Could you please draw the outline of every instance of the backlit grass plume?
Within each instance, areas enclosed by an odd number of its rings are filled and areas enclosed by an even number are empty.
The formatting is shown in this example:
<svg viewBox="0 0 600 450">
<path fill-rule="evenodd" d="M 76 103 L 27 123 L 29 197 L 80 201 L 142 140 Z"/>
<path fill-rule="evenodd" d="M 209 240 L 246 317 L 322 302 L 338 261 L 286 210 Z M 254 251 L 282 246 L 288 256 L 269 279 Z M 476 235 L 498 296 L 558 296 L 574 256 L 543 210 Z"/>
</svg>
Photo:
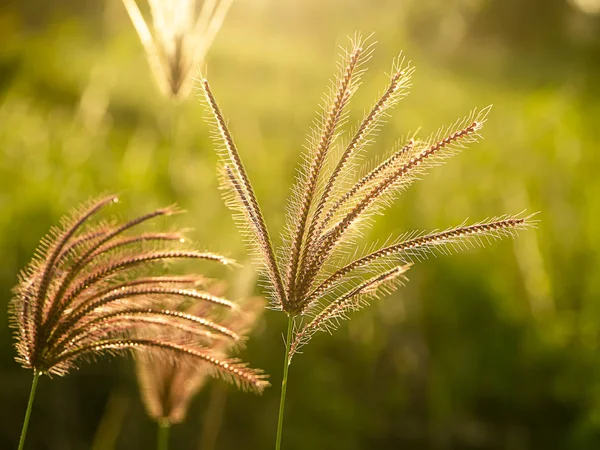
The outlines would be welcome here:
<svg viewBox="0 0 600 450">
<path fill-rule="evenodd" d="M 394 289 L 404 281 L 404 274 L 412 264 L 433 253 L 448 253 L 514 234 L 530 225 L 529 217 L 508 215 L 470 225 L 465 224 L 440 232 L 404 235 L 390 244 L 361 255 L 356 249 L 356 239 L 375 214 L 380 213 L 406 188 L 430 169 L 477 140 L 490 108 L 472 111 L 464 118 L 430 136 L 422 138 L 414 136 L 402 142 L 379 164 L 363 163 L 365 153 L 391 110 L 408 92 L 413 69 L 401 55 L 392 64 L 388 84 L 360 122 L 343 139 L 349 104 L 359 85 L 373 47 L 357 36 L 342 55 L 337 74 L 325 96 L 321 109 L 307 143 L 304 160 L 290 198 L 282 249 L 275 251 L 256 197 L 236 146 L 206 79 L 201 80 L 204 95 L 213 119 L 222 162 L 222 179 L 228 204 L 235 211 L 243 232 L 266 278 L 273 308 L 284 311 L 289 318 L 277 440 L 277 450 L 280 445 L 288 367 L 293 354 L 318 331 L 331 331 L 351 312 Z"/>
<path fill-rule="evenodd" d="M 117 201 L 115 196 L 87 203 L 67 217 L 42 240 L 33 260 L 21 274 L 10 308 L 11 324 L 15 329 L 17 360 L 23 367 L 33 370 L 34 378 L 19 449 L 23 447 L 25 435 L 35 391 L 40 375 L 64 375 L 86 360 L 92 360 L 104 354 L 121 354 L 129 351 L 148 352 L 167 358 L 186 356 L 206 365 L 216 374 L 250 389 L 261 391 L 266 384 L 260 371 L 247 368 L 245 364 L 216 355 L 208 343 L 215 337 L 231 340 L 240 339 L 234 331 L 203 316 L 180 312 L 175 308 L 183 299 L 228 310 L 238 309 L 234 303 L 196 288 L 200 278 L 194 275 L 158 275 L 153 272 L 161 263 L 176 260 L 201 260 L 227 265 L 231 261 L 217 254 L 186 248 L 184 236 L 179 232 L 140 232 L 135 230 L 143 223 L 162 216 L 170 216 L 178 211 L 173 207 L 162 208 L 123 223 L 116 221 L 102 221 L 90 224 L 91 219 L 107 206 Z M 186 332 L 186 339 L 180 338 L 178 332 Z"/>
<path fill-rule="evenodd" d="M 142 398 L 149 416 L 158 423 L 157 449 L 163 450 L 168 448 L 169 431 L 172 424 L 184 422 L 191 401 L 206 382 L 208 377 L 214 374 L 210 364 L 198 363 L 195 359 L 182 355 L 169 359 L 151 354 L 141 354 L 136 357 L 137 373 Z M 227 355 L 243 344 L 245 334 L 249 332 L 262 312 L 265 301 L 261 298 L 253 298 L 240 302 L 237 311 L 228 311 L 223 319 L 219 321 L 220 325 L 228 329 L 230 337 L 215 333 L 208 339 L 206 344 L 219 359 L 227 360 Z M 223 316 L 223 312 L 205 303 L 194 303 L 182 308 L 185 313 L 215 319 Z M 187 330 L 177 330 L 178 339 L 185 340 L 189 338 Z M 257 387 L 261 389 L 269 385 L 263 379 Z"/>
<path fill-rule="evenodd" d="M 150 20 L 145 19 L 135 0 L 123 0 L 123 3 L 145 49 L 150 66 L 161 89 L 165 94 L 175 97 L 184 97 L 188 95 L 192 81 L 192 74 L 204 58 L 219 30 L 233 0 L 148 0 Z"/>
</svg>

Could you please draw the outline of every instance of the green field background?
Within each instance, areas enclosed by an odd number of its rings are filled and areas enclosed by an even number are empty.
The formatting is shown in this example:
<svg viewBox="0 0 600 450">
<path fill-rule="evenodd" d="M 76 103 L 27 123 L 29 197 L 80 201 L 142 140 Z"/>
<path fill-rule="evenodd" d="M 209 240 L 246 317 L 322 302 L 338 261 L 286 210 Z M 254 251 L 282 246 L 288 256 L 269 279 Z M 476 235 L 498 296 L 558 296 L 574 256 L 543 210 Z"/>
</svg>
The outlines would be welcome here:
<svg viewBox="0 0 600 450">
<path fill-rule="evenodd" d="M 419 129 L 424 136 L 480 107 L 495 104 L 483 131 L 484 139 L 410 187 L 365 236 L 365 243 L 414 230 L 433 230 L 508 213 L 539 212 L 537 229 L 462 254 L 432 258 L 410 269 L 408 285 L 353 316 L 334 335 L 318 334 L 291 365 L 283 445 L 286 450 L 333 449 L 434 449 L 579 450 L 600 448 L 600 15 L 594 15 L 594 0 L 236 0 L 203 66 L 235 137 L 273 236 L 283 231 L 285 203 L 321 96 L 334 72 L 339 48 L 358 30 L 378 42 L 349 117 L 357 121 L 384 86 L 392 60 L 401 50 L 416 67 L 411 94 L 398 107 L 369 153 L 376 158 L 392 148 L 397 139 Z M 228 279 L 230 297 L 259 293 L 241 238 L 220 196 L 215 168 L 217 161 L 197 89 L 180 103 L 161 96 L 121 1 L 2 1 L 0 7 L 0 449 L 16 448 L 32 374 L 17 365 L 6 310 L 19 270 L 30 260 L 39 240 L 72 206 L 103 193 L 119 193 L 121 201 L 112 211 L 126 217 L 175 202 L 188 213 L 174 218 L 201 248 L 228 254 L 247 268 L 210 274 Z M 65 378 L 41 379 L 26 448 L 70 450 L 154 449 L 155 427 L 144 414 L 130 360 L 122 357 L 84 366 Z M 194 402 L 187 422 L 172 429 L 172 449 L 269 449 L 274 445 L 286 316 L 266 310 L 241 357 L 270 373 L 273 386 L 260 396 L 240 392 L 216 380 L 205 387 Z"/>
</svg>

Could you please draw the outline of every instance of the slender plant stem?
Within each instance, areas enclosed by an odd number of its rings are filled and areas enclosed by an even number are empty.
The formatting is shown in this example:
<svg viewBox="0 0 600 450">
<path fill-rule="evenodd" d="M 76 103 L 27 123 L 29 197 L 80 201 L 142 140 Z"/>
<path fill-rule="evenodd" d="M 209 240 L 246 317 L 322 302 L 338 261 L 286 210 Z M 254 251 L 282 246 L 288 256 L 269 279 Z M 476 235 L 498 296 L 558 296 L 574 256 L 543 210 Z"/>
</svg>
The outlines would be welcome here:
<svg viewBox="0 0 600 450">
<path fill-rule="evenodd" d="M 226 388 L 227 387 L 220 383 L 213 386 L 205 417 L 202 424 L 202 430 L 199 443 L 198 450 L 215 450 L 220 430 L 223 422 L 226 406 L 228 392 Z"/>
<path fill-rule="evenodd" d="M 157 442 L 157 450 L 168 450 L 169 438 L 170 431 L 171 425 L 168 420 L 162 420 L 158 423 Z"/>
<path fill-rule="evenodd" d="M 34 371 L 33 381 L 32 382 L 29 399 L 23 425 L 19 443 L 18 450 L 23 450 L 26 436 L 29 422 L 31 414 L 37 386 L 41 372 Z"/>
<path fill-rule="evenodd" d="M 281 446 L 285 400 L 286 396 L 288 372 L 290 363 L 290 356 L 289 354 L 290 350 L 292 333 L 293 329 L 294 317 L 290 315 L 288 318 L 288 327 L 286 341 L 286 351 L 284 359 L 284 364 L 282 386 L 281 392 L 279 413 L 276 443 L 276 450 L 280 450 Z"/>
</svg>

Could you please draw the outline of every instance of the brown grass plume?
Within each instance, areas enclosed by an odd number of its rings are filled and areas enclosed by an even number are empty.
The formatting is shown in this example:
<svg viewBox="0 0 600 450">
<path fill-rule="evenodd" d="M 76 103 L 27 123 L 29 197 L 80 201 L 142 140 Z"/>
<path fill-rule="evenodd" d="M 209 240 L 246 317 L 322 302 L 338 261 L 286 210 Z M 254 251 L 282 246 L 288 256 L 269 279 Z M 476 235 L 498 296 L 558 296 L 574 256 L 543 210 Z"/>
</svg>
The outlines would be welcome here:
<svg viewBox="0 0 600 450">
<path fill-rule="evenodd" d="M 214 372 L 210 364 L 206 363 L 197 364 L 193 359 L 182 356 L 168 359 L 151 354 L 143 354 L 136 357 L 137 372 L 142 398 L 149 416 L 159 423 L 177 424 L 185 419 L 190 402 Z M 238 337 L 234 339 L 220 338 L 212 339 L 209 344 L 212 352 L 223 360 L 227 359 L 227 355 L 243 344 L 244 337 L 251 329 L 263 311 L 264 303 L 263 298 L 252 298 L 240 303 L 238 310 L 228 312 L 225 318 L 220 320 L 221 325 L 232 331 Z M 187 313 L 205 317 L 222 316 L 222 312 L 206 304 L 195 303 L 182 308 Z M 178 339 L 189 339 L 188 332 L 184 330 L 177 330 Z"/>
<path fill-rule="evenodd" d="M 350 312 L 398 286 L 410 266 L 431 254 L 457 251 L 507 236 L 512 236 L 531 225 L 530 217 L 507 215 L 469 225 L 465 223 L 442 232 L 414 233 L 399 237 L 391 243 L 362 254 L 356 251 L 356 242 L 363 229 L 369 226 L 374 215 L 381 213 L 414 181 L 461 150 L 477 141 L 491 107 L 472 111 L 463 118 L 427 137 L 413 136 L 402 142 L 379 165 L 362 161 L 394 106 L 408 93 L 414 69 L 401 54 L 393 61 L 388 82 L 372 107 L 343 139 L 349 104 L 361 81 L 373 47 L 358 35 L 342 53 L 338 71 L 326 95 L 313 129 L 309 135 L 302 166 L 290 197 L 283 246 L 276 252 L 240 155 L 207 80 L 201 79 L 201 87 L 212 118 L 222 163 L 222 181 L 228 205 L 235 211 L 236 217 L 269 286 L 272 306 L 296 318 L 290 356 L 317 331 L 330 331 Z"/>
<path fill-rule="evenodd" d="M 183 234 L 177 231 L 159 232 L 138 232 L 138 227 L 147 221 L 179 212 L 173 207 L 162 208 L 122 223 L 115 220 L 91 223 L 94 216 L 118 200 L 113 195 L 84 205 L 67 217 L 42 240 L 33 260 L 21 274 L 10 308 L 11 323 L 15 330 L 17 361 L 25 368 L 51 375 L 64 375 L 84 361 L 106 354 L 119 354 L 130 351 L 153 354 L 167 359 L 185 357 L 210 368 L 213 373 L 247 388 L 260 392 L 268 384 L 260 371 L 248 368 L 244 363 L 224 358 L 213 350 L 213 341 L 240 341 L 242 336 L 225 324 L 214 321 L 211 317 L 178 310 L 183 300 L 202 307 L 197 312 L 206 311 L 207 307 L 237 311 L 237 306 L 231 301 L 198 289 L 203 278 L 196 275 L 164 275 L 155 273 L 163 263 L 175 260 L 200 260 L 226 265 L 232 262 L 217 254 L 187 248 Z"/>
<path fill-rule="evenodd" d="M 124 5 L 145 50 L 149 64 L 162 91 L 167 95 L 180 98 L 188 95 L 192 82 L 192 76 L 196 68 L 204 59 L 221 26 L 233 0 L 148 0 L 150 20 L 146 19 L 135 0 L 122 0 Z"/>
</svg>

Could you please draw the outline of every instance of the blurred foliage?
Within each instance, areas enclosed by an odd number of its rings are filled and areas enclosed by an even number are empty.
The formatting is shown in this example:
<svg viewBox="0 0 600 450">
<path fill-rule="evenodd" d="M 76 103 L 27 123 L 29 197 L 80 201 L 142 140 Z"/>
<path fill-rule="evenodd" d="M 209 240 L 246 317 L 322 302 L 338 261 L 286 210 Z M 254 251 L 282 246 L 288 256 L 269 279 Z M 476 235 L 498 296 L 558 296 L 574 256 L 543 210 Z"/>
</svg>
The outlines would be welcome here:
<svg viewBox="0 0 600 450">
<path fill-rule="evenodd" d="M 453 2 L 378 0 L 239 0 L 234 6 L 206 61 L 213 88 L 228 118 L 274 236 L 281 229 L 283 208 L 319 98 L 334 67 L 337 49 L 353 31 L 374 32 L 378 47 L 351 114 L 356 120 L 381 88 L 391 60 L 402 48 L 417 67 L 412 94 L 400 104 L 372 153 L 383 153 L 400 136 L 421 127 L 424 135 L 467 114 L 474 107 L 495 104 L 482 141 L 414 185 L 376 224 L 369 238 L 382 240 L 411 229 L 433 229 L 508 212 L 540 211 L 538 229 L 479 251 L 429 260 L 410 270 L 408 286 L 357 315 L 332 336 L 319 336 L 295 361 L 290 373 L 284 449 L 588 449 L 600 446 L 600 276 L 600 179 L 597 174 L 600 106 L 600 21 L 580 7 L 595 0 L 458 0 Z M 160 96 L 120 1 L 11 1 L 0 5 L 0 304 L 7 305 L 18 272 L 32 255 L 38 241 L 68 208 L 104 192 L 121 192 L 120 212 L 126 216 L 175 201 L 189 213 L 177 219 L 200 245 L 245 261 L 243 245 L 217 190 L 214 154 L 201 107 L 194 95 L 177 105 Z M 154 429 L 139 402 L 130 361 L 102 361 L 66 378 L 40 384 L 27 443 L 28 449 L 129 449 L 154 447 Z M 242 356 L 272 374 L 273 387 L 260 398 L 226 389 L 226 403 L 216 448 L 269 449 L 274 439 L 281 372 L 283 316 L 269 311 Z M 0 448 L 15 448 L 31 376 L 15 363 L 5 307 L 0 311 Z M 198 398 L 186 424 L 173 429 L 173 449 L 206 449 L 201 424 L 223 409 L 223 385 L 213 382 Z M 233 286 L 251 275 L 237 271 L 226 275 Z"/>
</svg>

